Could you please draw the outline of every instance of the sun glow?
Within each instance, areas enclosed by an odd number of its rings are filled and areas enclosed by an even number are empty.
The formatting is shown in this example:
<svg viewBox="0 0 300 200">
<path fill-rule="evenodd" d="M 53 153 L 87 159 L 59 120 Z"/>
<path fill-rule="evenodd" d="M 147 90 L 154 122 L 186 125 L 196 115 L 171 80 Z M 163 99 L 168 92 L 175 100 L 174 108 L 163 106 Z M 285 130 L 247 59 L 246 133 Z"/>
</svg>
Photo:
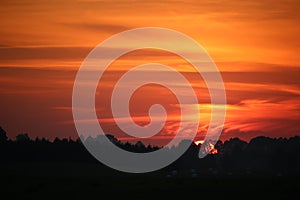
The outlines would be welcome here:
<svg viewBox="0 0 300 200">
<path fill-rule="evenodd" d="M 208 151 L 210 155 L 211 154 L 218 154 L 218 150 L 215 148 L 214 144 L 212 144 L 209 140 L 208 145 L 206 145 L 205 151 Z M 204 140 L 197 140 L 199 141 L 194 141 L 194 142 L 197 146 L 202 145 L 204 144 Z"/>
</svg>

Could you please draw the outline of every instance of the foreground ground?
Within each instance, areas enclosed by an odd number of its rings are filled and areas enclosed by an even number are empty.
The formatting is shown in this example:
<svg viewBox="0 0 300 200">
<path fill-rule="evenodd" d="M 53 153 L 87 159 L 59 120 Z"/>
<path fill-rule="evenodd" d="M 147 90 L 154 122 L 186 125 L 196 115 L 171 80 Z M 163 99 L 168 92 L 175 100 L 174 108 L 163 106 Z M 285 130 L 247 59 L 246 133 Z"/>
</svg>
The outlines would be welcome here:
<svg viewBox="0 0 300 200">
<path fill-rule="evenodd" d="M 2 164 L 0 168 L 1 172 L 0 180 L 1 184 L 0 191 L 2 195 L 7 195 L 10 197 L 21 197 L 21 199 L 35 199 L 72 198 L 92 198 L 101 199 L 128 198 L 132 199 L 157 198 L 164 196 L 175 196 L 184 198 L 197 197 L 201 198 L 208 197 L 213 199 L 220 198 L 259 199 L 263 198 L 274 199 L 287 199 L 298 193 L 300 186 L 299 177 L 295 176 L 283 177 L 279 174 L 276 176 L 270 176 L 262 174 L 252 174 L 246 175 L 230 174 L 223 176 L 213 175 L 209 175 L 199 172 L 196 177 L 189 171 L 175 171 L 162 170 L 156 173 L 136 174 L 121 173 L 95 164 L 65 163 L 26 163 Z"/>
</svg>

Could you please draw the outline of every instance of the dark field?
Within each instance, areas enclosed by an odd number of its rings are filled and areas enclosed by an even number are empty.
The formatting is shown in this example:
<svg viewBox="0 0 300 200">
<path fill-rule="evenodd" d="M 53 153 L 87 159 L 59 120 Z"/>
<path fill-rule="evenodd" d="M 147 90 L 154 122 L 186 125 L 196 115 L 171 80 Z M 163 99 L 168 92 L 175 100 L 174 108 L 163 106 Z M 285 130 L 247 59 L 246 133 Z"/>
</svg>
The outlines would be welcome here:
<svg viewBox="0 0 300 200">
<path fill-rule="evenodd" d="M 258 198 L 287 199 L 298 193 L 300 186 L 299 177 L 288 177 L 256 175 L 242 175 L 212 176 L 199 174 L 198 177 L 192 177 L 189 171 L 179 171 L 177 175 L 167 177 L 170 172 L 162 170 L 158 172 L 143 174 L 130 174 L 118 172 L 95 164 L 61 163 L 54 164 L 40 163 L 23 163 L 12 165 L 1 165 L 1 192 L 13 197 L 22 197 L 22 199 L 49 199 L 63 197 L 81 198 L 88 197 L 98 197 L 99 200 L 111 196 L 110 198 L 116 197 L 127 198 L 157 198 L 161 195 L 167 196 L 182 195 L 186 195 L 186 197 L 197 196 L 200 198 L 204 196 L 216 197 L 221 198 L 225 197 L 240 198 Z"/>
</svg>

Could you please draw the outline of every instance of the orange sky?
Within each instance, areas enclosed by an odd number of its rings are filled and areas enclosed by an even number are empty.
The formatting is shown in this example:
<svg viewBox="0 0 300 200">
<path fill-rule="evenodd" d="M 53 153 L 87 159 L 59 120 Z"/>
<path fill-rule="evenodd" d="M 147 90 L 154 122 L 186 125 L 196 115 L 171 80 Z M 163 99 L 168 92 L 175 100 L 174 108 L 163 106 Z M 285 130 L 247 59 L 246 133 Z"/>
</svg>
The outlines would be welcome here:
<svg viewBox="0 0 300 200">
<path fill-rule="evenodd" d="M 299 78 L 300 66 L 300 53 L 299 0 L 281 1 L 240 1 L 236 0 L 204 1 L 191 0 L 187 1 L 152 1 L 66 0 L 62 1 L 56 0 L 12 0 L 1 3 L 0 10 L 0 79 L 1 109 L 0 124 L 12 138 L 18 133 L 27 132 L 33 137 L 37 136 L 50 138 L 76 136 L 76 132 L 72 120 L 71 108 L 72 88 L 76 73 L 82 61 L 93 48 L 102 41 L 113 34 L 132 28 L 151 26 L 170 28 L 188 35 L 198 41 L 210 54 L 221 71 L 225 84 L 228 99 L 227 116 L 223 138 L 233 137 L 237 136 L 246 139 L 262 134 L 274 137 L 286 137 L 300 134 L 300 82 Z M 173 66 L 192 81 L 194 87 L 201 91 L 197 93 L 200 105 L 202 119 L 199 131 L 199 138 L 203 135 L 209 121 L 210 110 L 209 100 L 205 84 L 189 69 L 188 64 L 173 55 L 150 50 L 132 53 L 115 62 L 104 79 L 109 90 L 111 80 L 124 70 L 144 62 L 153 61 Z M 167 99 L 171 94 L 165 89 L 152 86 L 140 91 L 141 94 L 132 99 L 137 107 L 132 109 L 132 115 L 142 123 L 147 123 L 147 106 L 156 101 L 163 103 L 169 111 L 170 119 L 157 138 L 168 140 L 176 130 L 178 118 L 178 108 L 176 108 L 176 99 Z M 96 96 L 97 109 L 106 108 L 105 112 L 98 113 L 108 131 L 118 133 L 118 129 L 109 120 L 110 116 L 103 98 Z M 154 93 L 159 95 L 152 99 Z M 145 102 L 141 97 L 147 97 Z"/>
</svg>

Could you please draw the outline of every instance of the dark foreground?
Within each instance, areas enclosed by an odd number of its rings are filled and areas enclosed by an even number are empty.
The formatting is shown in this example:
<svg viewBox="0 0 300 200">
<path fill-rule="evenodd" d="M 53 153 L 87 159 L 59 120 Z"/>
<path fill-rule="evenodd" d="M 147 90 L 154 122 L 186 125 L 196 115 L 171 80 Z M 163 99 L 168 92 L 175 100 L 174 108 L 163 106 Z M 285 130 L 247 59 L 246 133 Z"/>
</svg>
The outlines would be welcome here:
<svg viewBox="0 0 300 200">
<path fill-rule="evenodd" d="M 63 198 L 96 199 L 114 199 L 118 198 L 133 199 L 159 199 L 162 195 L 166 198 L 172 197 L 189 198 L 202 198 L 207 197 L 211 199 L 285 199 L 297 197 L 300 189 L 300 136 L 288 139 L 274 139 L 262 137 L 255 138 L 247 143 L 236 138 L 225 142 L 218 142 L 215 147 L 219 153 L 209 155 L 202 159 L 198 159 L 199 146 L 192 145 L 185 154 L 171 165 L 156 172 L 140 174 L 132 174 L 115 171 L 101 164 L 91 156 L 79 141 L 65 140 L 56 140 L 52 142 L 45 140 L 32 140 L 25 135 L 21 135 L 16 141 L 10 141 L 4 136 L 0 142 L 0 199 L 59 199 Z M 147 147 L 141 144 L 135 145 L 119 143 L 116 139 L 112 141 L 128 151 L 141 152 L 155 151 L 157 147 Z M 1 198 L 6 196 L 9 198 Z"/>
<path fill-rule="evenodd" d="M 147 198 L 159 198 L 160 195 L 169 196 L 197 197 L 224 198 L 232 198 L 251 199 L 255 198 L 282 199 L 286 199 L 298 194 L 300 187 L 299 176 L 290 177 L 278 175 L 279 176 L 257 175 L 234 175 L 230 174 L 226 175 L 207 175 L 199 173 L 195 178 L 190 171 L 167 171 L 162 170 L 158 172 L 142 174 L 130 174 L 118 172 L 95 164 L 61 163 L 52 164 L 48 163 L 21 163 L 12 165 L 1 165 L 1 182 L 1 195 L 7 194 L 10 197 L 21 197 L 21 199 L 45 199 L 62 198 L 66 197 L 71 198 L 87 198 L 85 197 L 100 199 L 113 198 L 129 198 L 134 199 L 138 198 L 142 199 Z"/>
</svg>

